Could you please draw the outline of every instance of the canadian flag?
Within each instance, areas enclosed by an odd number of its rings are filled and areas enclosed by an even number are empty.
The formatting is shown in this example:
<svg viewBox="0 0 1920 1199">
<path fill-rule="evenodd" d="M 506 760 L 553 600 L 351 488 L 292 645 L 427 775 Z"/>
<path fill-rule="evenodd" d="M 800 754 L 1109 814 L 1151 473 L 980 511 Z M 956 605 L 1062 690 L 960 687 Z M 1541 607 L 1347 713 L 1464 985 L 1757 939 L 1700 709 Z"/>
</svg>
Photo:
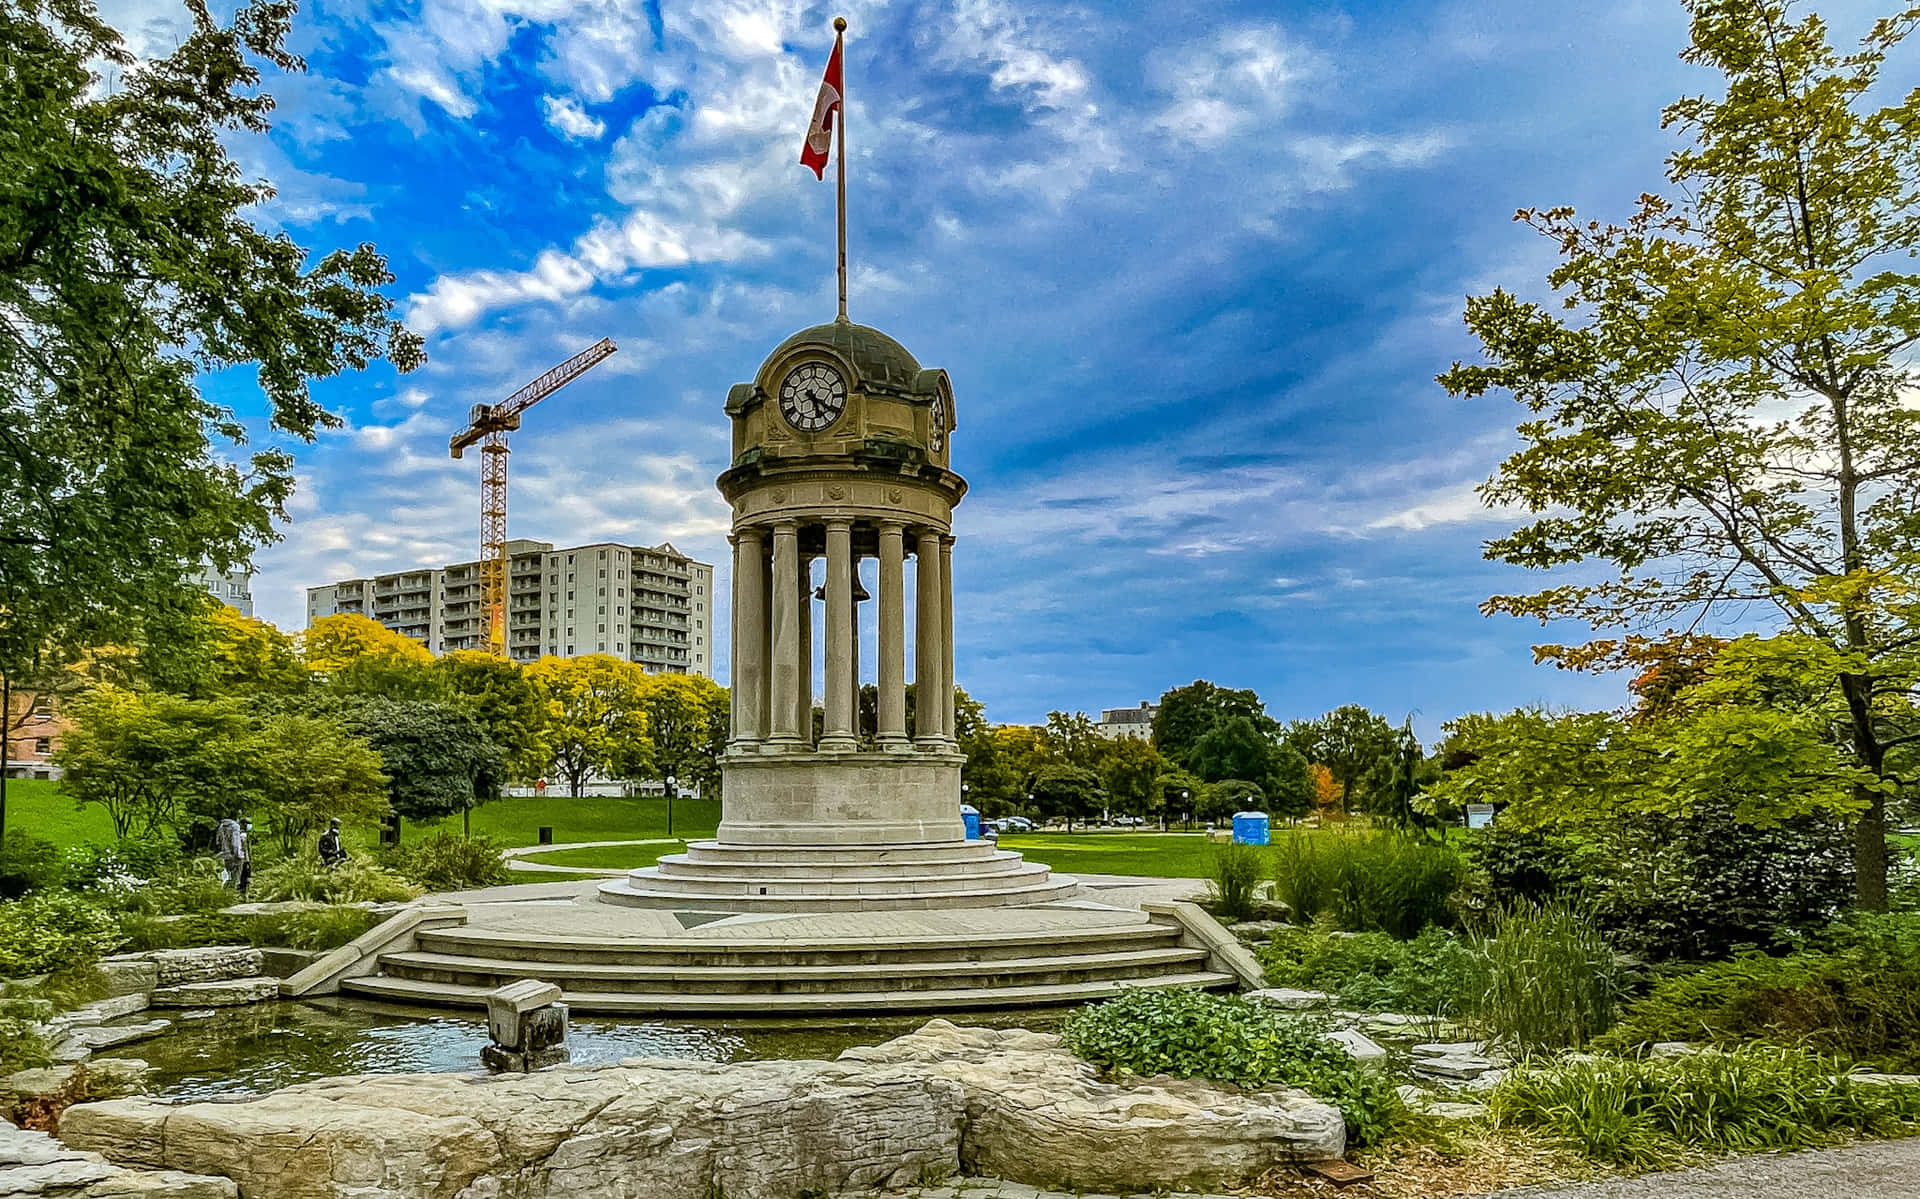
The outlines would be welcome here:
<svg viewBox="0 0 1920 1199">
<path fill-rule="evenodd" d="M 836 39 L 817 98 L 815 109 L 800 156 L 801 164 L 813 170 L 818 179 L 824 179 L 824 169 L 829 159 L 833 138 L 834 114 L 842 108 L 843 98 L 842 51 L 840 38 Z"/>
</svg>

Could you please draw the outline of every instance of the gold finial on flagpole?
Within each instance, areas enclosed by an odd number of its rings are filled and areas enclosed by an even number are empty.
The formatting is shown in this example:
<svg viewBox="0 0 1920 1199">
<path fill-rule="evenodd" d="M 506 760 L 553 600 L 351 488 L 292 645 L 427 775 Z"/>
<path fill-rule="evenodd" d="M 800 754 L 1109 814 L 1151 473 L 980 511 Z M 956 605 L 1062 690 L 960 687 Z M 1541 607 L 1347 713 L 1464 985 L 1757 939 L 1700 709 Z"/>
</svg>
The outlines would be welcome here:
<svg viewBox="0 0 1920 1199">
<path fill-rule="evenodd" d="M 845 151 L 847 113 L 844 58 L 842 59 L 838 143 L 836 158 L 837 187 L 838 263 L 838 321 L 847 322 L 846 188 Z M 837 16 L 832 23 L 836 32 L 836 54 L 847 25 L 846 18 Z"/>
</svg>

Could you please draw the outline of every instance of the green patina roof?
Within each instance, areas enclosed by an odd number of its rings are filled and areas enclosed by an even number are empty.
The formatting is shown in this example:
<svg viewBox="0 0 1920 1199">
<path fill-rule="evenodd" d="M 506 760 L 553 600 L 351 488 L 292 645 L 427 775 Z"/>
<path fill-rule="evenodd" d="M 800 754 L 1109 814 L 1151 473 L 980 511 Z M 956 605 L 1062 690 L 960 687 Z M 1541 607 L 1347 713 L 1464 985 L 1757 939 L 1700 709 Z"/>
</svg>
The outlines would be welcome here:
<svg viewBox="0 0 1920 1199">
<path fill-rule="evenodd" d="M 837 350 L 851 362 L 863 380 L 906 391 L 913 389 L 921 368 L 914 356 L 895 340 L 875 328 L 844 321 L 835 321 L 799 331 L 786 339 L 769 356 L 769 362 L 805 345 L 824 345 Z"/>
</svg>

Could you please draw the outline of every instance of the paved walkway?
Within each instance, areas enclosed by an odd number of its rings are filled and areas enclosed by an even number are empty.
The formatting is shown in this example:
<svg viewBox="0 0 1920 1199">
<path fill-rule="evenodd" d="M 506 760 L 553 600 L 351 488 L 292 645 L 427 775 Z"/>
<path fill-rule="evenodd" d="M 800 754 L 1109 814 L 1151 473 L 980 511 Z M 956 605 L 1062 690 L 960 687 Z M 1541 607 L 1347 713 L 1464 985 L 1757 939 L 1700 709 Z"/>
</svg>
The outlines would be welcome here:
<svg viewBox="0 0 1920 1199">
<path fill-rule="evenodd" d="M 1498 1192 L 1484 1199 L 1913 1199 L 1920 1194 L 1920 1138 L 1902 1141 L 1864 1143 L 1843 1148 L 1795 1154 L 1749 1156 L 1698 1169 L 1650 1174 L 1636 1178 L 1562 1187 L 1531 1187 Z M 1043 1191 L 1016 1183 L 962 1178 L 935 1185 L 881 1193 L 862 1193 L 874 1199 L 1228 1199 L 1177 1192 L 1169 1196 L 1116 1196 L 1104 1193 Z M 1351 1192 L 1358 1198 L 1370 1190 L 1362 1186 Z"/>
<path fill-rule="evenodd" d="M 1785 1155 L 1763 1155 L 1738 1158 L 1707 1167 L 1568 1187 L 1532 1187 L 1500 1192 L 1499 1199 L 1795 1199 L 1912 1199 L 1920 1194 L 1920 1138 L 1901 1141 L 1867 1143 L 1836 1149 Z"/>
</svg>

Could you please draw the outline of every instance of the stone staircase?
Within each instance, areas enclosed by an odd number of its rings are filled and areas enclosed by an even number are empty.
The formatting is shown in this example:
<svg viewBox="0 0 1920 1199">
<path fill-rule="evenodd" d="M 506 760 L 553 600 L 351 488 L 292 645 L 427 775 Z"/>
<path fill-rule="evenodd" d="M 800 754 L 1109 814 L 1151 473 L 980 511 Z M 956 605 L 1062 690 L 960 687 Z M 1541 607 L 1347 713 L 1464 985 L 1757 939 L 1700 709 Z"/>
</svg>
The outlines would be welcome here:
<svg viewBox="0 0 1920 1199">
<path fill-rule="evenodd" d="M 1109 997 L 1126 987 L 1233 989 L 1237 976 L 1211 967 L 1208 949 L 1185 947 L 1180 926 L 1149 921 L 1105 927 L 1046 928 L 1045 910 L 1035 910 L 1036 930 L 818 939 L 701 937 L 696 929 L 681 937 L 648 938 L 548 935 L 459 927 L 420 931 L 411 950 L 379 954 L 379 973 L 342 981 L 344 992 L 394 1003 L 481 1008 L 489 990 L 517 979 L 532 978 L 557 984 L 574 1011 L 634 1015 L 719 1015 L 786 1018 L 841 1014 L 883 1014 L 1078 1004 Z"/>
<path fill-rule="evenodd" d="M 747 846 L 708 841 L 690 843 L 685 853 L 664 855 L 655 866 L 633 870 L 627 877 L 601 885 L 602 902 L 660 910 L 713 910 L 735 912 L 856 912 L 967 909 L 1026 906 L 1069 899 L 1078 891 L 1075 879 L 1052 875 L 1048 867 L 984 841 L 951 841 L 886 846 Z"/>
</svg>

